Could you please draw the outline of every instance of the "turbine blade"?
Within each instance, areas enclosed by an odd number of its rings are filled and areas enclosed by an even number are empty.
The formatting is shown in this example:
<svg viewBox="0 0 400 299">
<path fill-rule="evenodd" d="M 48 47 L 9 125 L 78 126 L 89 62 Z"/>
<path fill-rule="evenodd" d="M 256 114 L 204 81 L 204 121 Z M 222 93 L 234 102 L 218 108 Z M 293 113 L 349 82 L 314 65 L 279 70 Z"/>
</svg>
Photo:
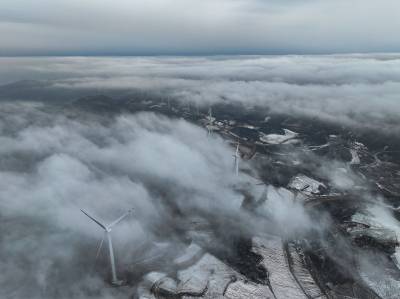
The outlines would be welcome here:
<svg viewBox="0 0 400 299">
<path fill-rule="evenodd" d="M 100 254 L 102 247 L 105 237 L 104 234 L 101 240 L 97 249 L 95 260 L 97 260 Z"/>
<path fill-rule="evenodd" d="M 101 223 L 101 222 L 97 220 L 93 217 L 87 213 L 87 212 L 82 209 L 81 210 L 82 212 L 93 221 L 96 223 L 105 230 L 107 230 L 106 226 Z"/>
<path fill-rule="evenodd" d="M 108 226 L 107 228 L 109 229 L 120 222 L 127 216 L 130 214 L 131 214 L 131 213 L 133 209 L 130 210 L 117 219 L 109 225 Z"/>
</svg>

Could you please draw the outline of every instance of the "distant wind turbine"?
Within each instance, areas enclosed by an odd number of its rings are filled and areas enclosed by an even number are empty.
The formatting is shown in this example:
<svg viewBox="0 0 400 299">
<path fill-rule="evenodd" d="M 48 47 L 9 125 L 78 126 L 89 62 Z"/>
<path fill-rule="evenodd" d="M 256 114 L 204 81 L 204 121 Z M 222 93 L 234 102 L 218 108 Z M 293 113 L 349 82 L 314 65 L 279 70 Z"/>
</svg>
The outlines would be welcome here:
<svg viewBox="0 0 400 299">
<path fill-rule="evenodd" d="M 212 133 L 212 126 L 214 118 L 212 116 L 212 108 L 210 107 L 208 111 L 208 116 L 206 117 L 208 121 L 206 126 L 208 131 L 208 135 L 209 137 Z"/>
<path fill-rule="evenodd" d="M 235 153 L 233 156 L 234 158 L 234 169 L 237 177 L 239 174 L 239 162 L 240 158 L 239 147 L 239 143 L 238 141 Z"/>
<path fill-rule="evenodd" d="M 112 244 L 111 233 L 112 227 L 119 223 L 120 222 L 126 217 L 131 214 L 131 213 L 133 209 L 130 210 L 108 225 L 105 225 L 101 222 L 90 215 L 85 211 L 81 209 L 82 212 L 88 217 L 102 228 L 105 232 L 105 237 L 107 238 L 109 250 L 111 268 L 112 276 L 112 284 L 118 286 L 122 285 L 122 281 L 117 279 L 116 271 L 115 262 L 114 252 Z M 101 241 L 97 251 L 96 258 L 98 257 L 104 241 L 104 236 Z"/>
<path fill-rule="evenodd" d="M 208 118 L 209 122 L 212 122 L 213 119 L 212 114 L 212 109 L 213 108 L 209 107 L 208 114 Z"/>
</svg>

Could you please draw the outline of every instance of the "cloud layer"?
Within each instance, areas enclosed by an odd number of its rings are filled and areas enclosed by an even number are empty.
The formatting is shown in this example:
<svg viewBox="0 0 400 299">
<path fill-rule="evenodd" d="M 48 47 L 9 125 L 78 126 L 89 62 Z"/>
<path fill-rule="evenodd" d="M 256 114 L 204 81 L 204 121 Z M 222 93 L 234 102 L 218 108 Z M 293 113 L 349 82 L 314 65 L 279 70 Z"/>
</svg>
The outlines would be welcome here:
<svg viewBox="0 0 400 299">
<path fill-rule="evenodd" d="M 134 216 L 126 220 L 113 230 L 114 245 L 116 249 L 119 275 L 123 267 L 146 258 L 146 254 L 158 247 L 152 241 L 163 241 L 176 248 L 185 237 L 176 232 L 188 225 L 180 225 L 188 215 L 204 215 L 222 223 L 224 218 L 240 219 L 239 210 L 243 196 L 233 188 L 233 184 L 240 182 L 232 172 L 231 148 L 219 138 L 208 139 L 204 130 L 181 120 L 172 120 L 152 114 L 144 114 L 120 116 L 103 123 L 99 120 L 67 119 L 63 116 L 48 112 L 42 105 L 18 104 L 3 104 L 0 110 L 0 144 L 0 213 L 1 233 L 0 244 L 1 268 L 7 273 L 0 276 L 0 297 L 19 298 L 26 296 L 33 298 L 116 298 L 118 294 L 111 294 L 113 290 L 105 287 L 104 281 L 109 272 L 106 253 L 98 263 L 97 269 L 93 271 L 97 245 L 102 236 L 102 230 L 80 212 L 81 207 L 109 223 L 134 206 Z M 141 275 L 135 267 L 134 275 Z M 129 294 L 120 294 L 124 299 Z"/>
<path fill-rule="evenodd" d="M 0 33 L 2 40 L 0 47 L 0 55 L 97 54 L 157 54 L 223 53 L 227 54 L 244 53 L 319 53 L 389 51 L 398 51 L 400 47 L 397 30 L 400 26 L 397 12 L 400 8 L 397 0 L 331 0 L 327 1 L 313 0 L 280 1 L 274 0 L 151 0 L 144 2 L 140 1 L 120 0 L 112 2 L 105 0 L 88 0 L 83 3 L 77 0 L 59 1 L 41 0 L 40 2 L 3 0 L 0 5 Z"/>
<path fill-rule="evenodd" d="M 317 56 L 255 56 L 200 58 L 175 57 L 171 58 L 37 58 L 0 58 L 0 65 L 4 66 L 0 72 L 0 82 L 9 82 L 20 79 L 31 79 L 48 80 L 53 89 L 58 88 L 60 92 L 68 90 L 91 90 L 98 94 L 110 90 L 139 90 L 157 93 L 184 101 L 194 102 L 205 107 L 217 103 L 234 103 L 243 104 L 248 107 L 262 107 L 271 112 L 301 116 L 316 117 L 322 120 L 351 126 L 376 128 L 386 133 L 399 132 L 398 116 L 400 112 L 399 96 L 400 92 L 400 56 L 396 54 L 383 54 L 379 55 L 339 55 Z"/>
<path fill-rule="evenodd" d="M 239 188 L 258 196 L 254 180 L 243 174 L 237 179 L 233 174 L 232 148 L 216 136 L 207 139 L 205 130 L 182 119 L 171 119 L 151 113 L 108 117 L 82 113 L 83 117 L 68 118 L 58 105 L 29 101 L 29 92 L 36 92 L 28 88 L 27 98 L 19 98 L 26 101 L 2 101 L 0 108 L 0 249 L 1 267 L 7 274 L 0 277 L 0 295 L 9 298 L 20 298 L 28 295 L 32 298 L 108 298 L 112 296 L 103 281 L 108 272 L 107 259 L 100 260 L 100 270 L 92 271 L 96 244 L 102 232 L 78 210 L 82 207 L 106 221 L 112 221 L 127 209 L 135 207 L 134 217 L 121 224 L 113 235 L 119 263 L 128 264 L 141 258 L 152 241 L 166 241 L 179 246 L 182 236 L 176 229 L 185 224 L 185 216 L 205 217 L 215 226 L 213 233 L 240 231 L 282 228 L 290 235 L 295 229 L 306 230 L 311 227 L 318 227 L 299 203 L 294 204 L 290 194 L 281 189 L 267 188 L 268 201 L 258 209 L 259 218 L 238 211 L 243 198 Z M 104 93 L 140 90 L 207 107 L 219 103 L 243 104 L 245 108 L 257 108 L 266 115 L 277 113 L 315 118 L 352 127 L 371 127 L 386 134 L 399 132 L 400 55 L 277 56 L 144 58 L 0 58 L 0 82 L 5 83 L 23 79 L 41 80 L 39 90 L 55 90 L 50 101 L 58 102 L 57 95 L 67 91 Z M 340 190 L 352 189 L 360 180 L 342 163 L 320 159 L 316 175 L 326 178 L 330 185 Z M 264 225 L 266 216 L 274 225 Z M 16 85 L 4 85 L 1 90 L 9 89 Z M 334 171 L 341 167 L 346 173 Z M 291 218 L 291 225 L 284 223 Z"/>
</svg>

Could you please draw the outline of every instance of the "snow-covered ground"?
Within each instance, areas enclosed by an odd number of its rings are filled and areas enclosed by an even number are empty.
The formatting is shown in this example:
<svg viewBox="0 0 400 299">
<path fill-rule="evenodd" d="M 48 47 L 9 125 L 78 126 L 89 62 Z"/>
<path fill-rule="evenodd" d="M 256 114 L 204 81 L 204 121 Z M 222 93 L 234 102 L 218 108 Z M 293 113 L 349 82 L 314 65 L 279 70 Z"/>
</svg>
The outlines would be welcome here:
<svg viewBox="0 0 400 299">
<path fill-rule="evenodd" d="M 262 265 L 268 270 L 269 276 L 269 280 L 276 299 L 286 299 L 291 298 L 304 299 L 308 299 L 290 271 L 288 263 L 284 252 L 282 240 L 281 238 L 273 236 L 268 236 L 268 238 L 261 238 L 257 237 L 253 238 L 253 251 L 263 256 Z"/>
<path fill-rule="evenodd" d="M 366 234 L 374 238 L 379 241 L 383 242 L 387 241 L 392 242 L 398 242 L 400 239 L 400 223 L 391 215 L 389 210 L 382 206 L 375 205 L 368 208 L 364 214 L 359 212 L 352 216 L 352 221 L 370 227 L 362 229 L 355 233 Z M 376 265 L 365 259 L 360 259 L 360 274 L 366 284 L 380 296 L 385 299 L 398 299 L 400 292 L 400 280 L 382 269 L 380 265 Z M 398 267 L 400 260 L 399 247 L 397 245 L 396 252 L 392 257 L 395 263 Z"/>
<path fill-rule="evenodd" d="M 282 144 L 295 141 L 297 141 L 293 139 L 298 136 L 298 133 L 292 131 L 287 129 L 282 129 L 284 130 L 284 134 L 268 134 L 268 135 L 261 132 L 260 133 L 260 141 L 261 141 L 268 144 Z"/>
<path fill-rule="evenodd" d="M 291 179 L 291 180 L 288 185 L 288 188 L 300 191 L 304 194 L 308 195 L 319 194 L 321 193 L 321 188 L 326 190 L 326 186 L 323 183 L 302 174 L 300 174 Z"/>
</svg>

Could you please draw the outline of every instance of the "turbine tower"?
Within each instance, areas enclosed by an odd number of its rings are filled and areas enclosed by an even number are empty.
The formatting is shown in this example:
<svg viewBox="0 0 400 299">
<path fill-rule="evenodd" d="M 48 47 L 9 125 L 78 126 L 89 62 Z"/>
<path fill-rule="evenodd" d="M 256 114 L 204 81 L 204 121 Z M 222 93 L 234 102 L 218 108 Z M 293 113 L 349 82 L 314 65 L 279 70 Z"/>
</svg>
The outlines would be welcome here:
<svg viewBox="0 0 400 299">
<path fill-rule="evenodd" d="M 234 158 L 234 169 L 237 177 L 239 174 L 239 162 L 240 158 L 239 147 L 239 143 L 238 141 L 235 153 L 233 156 Z"/>
<path fill-rule="evenodd" d="M 82 212 L 88 217 L 102 228 L 105 232 L 105 237 L 107 238 L 109 251 L 110 260 L 112 276 L 112 284 L 116 286 L 118 286 L 122 285 L 122 281 L 117 279 L 115 261 L 114 252 L 112 244 L 112 240 L 111 235 L 112 227 L 119 223 L 120 222 L 127 216 L 131 214 L 132 210 L 133 209 L 130 210 L 108 225 L 103 224 L 103 223 L 96 219 L 85 211 L 81 209 Z M 96 257 L 96 259 L 99 254 L 103 243 L 104 241 L 104 237 L 103 237 L 98 248 Z"/>
<path fill-rule="evenodd" d="M 212 133 L 212 128 L 213 120 L 214 120 L 212 116 L 212 108 L 210 107 L 208 111 L 208 116 L 206 117 L 207 119 L 207 124 L 206 126 L 208 131 L 208 135 L 209 137 Z"/>
</svg>

